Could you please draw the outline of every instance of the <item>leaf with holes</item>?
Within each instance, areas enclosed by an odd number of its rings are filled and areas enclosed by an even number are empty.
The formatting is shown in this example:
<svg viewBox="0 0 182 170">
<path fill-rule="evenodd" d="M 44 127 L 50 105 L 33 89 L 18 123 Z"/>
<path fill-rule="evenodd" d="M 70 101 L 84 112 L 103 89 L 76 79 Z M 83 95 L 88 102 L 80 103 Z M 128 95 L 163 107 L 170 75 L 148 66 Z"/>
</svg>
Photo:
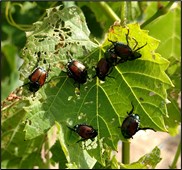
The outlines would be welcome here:
<svg viewBox="0 0 182 170">
<path fill-rule="evenodd" d="M 21 74 L 23 75 L 22 79 L 26 84 L 27 78 L 34 67 L 39 59 L 39 66 L 48 66 L 50 63 L 50 70 L 47 83 L 36 93 L 34 99 L 24 85 L 23 92 L 24 100 L 28 100 L 31 104 L 23 107 L 26 113 L 24 120 L 28 120 L 32 124 L 26 124 L 24 129 L 26 140 L 31 140 L 45 133 L 53 126 L 56 121 L 60 128 L 59 141 L 69 163 L 73 160 L 77 167 L 81 168 L 78 162 L 82 159 L 87 159 L 87 163 L 91 161 L 90 157 L 94 157 L 100 164 L 105 165 L 105 159 L 103 156 L 103 150 L 105 146 L 115 150 L 117 149 L 117 144 L 119 140 L 126 140 L 121 133 L 119 127 L 131 109 L 131 101 L 134 106 L 134 112 L 140 116 L 140 127 L 149 127 L 159 131 L 167 132 L 168 130 L 164 122 L 164 117 L 168 116 L 166 105 L 168 99 L 166 91 L 168 88 L 174 86 L 164 71 L 168 66 L 169 62 L 158 54 L 154 52 L 160 42 L 147 34 L 149 33 L 145 30 L 141 30 L 138 24 L 130 24 L 125 27 L 118 25 L 113 25 L 108 32 L 107 38 L 104 43 L 99 47 L 89 39 L 89 34 L 84 17 L 78 8 L 74 7 L 60 9 L 56 8 L 47 10 L 47 15 L 42 22 L 35 23 L 34 31 L 27 33 L 27 43 L 22 51 L 22 56 L 25 61 L 20 70 Z M 129 28 L 129 44 L 132 50 L 135 45 L 137 40 L 139 48 L 147 42 L 147 45 L 139 50 L 142 56 L 132 61 L 121 63 L 114 67 L 110 77 L 106 77 L 106 81 L 102 83 L 97 78 L 93 78 L 95 74 L 95 67 L 99 59 L 103 57 L 104 51 L 112 45 L 107 39 L 127 43 L 125 34 Z M 89 76 L 87 82 L 80 87 L 80 96 L 75 95 L 75 88 L 74 81 L 66 75 L 65 70 L 66 65 L 69 60 L 69 55 L 85 63 Z M 84 142 L 76 143 L 81 138 L 78 134 L 71 131 L 66 126 L 72 127 L 77 124 L 83 123 L 90 125 L 99 132 L 93 142 L 89 139 Z M 87 151 L 83 150 L 80 146 L 86 147 Z"/>
</svg>

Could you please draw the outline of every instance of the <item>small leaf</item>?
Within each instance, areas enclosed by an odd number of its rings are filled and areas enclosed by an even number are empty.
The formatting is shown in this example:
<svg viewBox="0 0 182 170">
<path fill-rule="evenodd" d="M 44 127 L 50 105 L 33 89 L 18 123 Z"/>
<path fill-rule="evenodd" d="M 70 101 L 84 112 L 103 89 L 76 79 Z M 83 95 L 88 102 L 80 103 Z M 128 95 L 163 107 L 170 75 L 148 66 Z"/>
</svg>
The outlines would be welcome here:
<svg viewBox="0 0 182 170">
<path fill-rule="evenodd" d="M 159 162 L 161 161 L 160 154 L 160 149 L 157 147 L 155 147 L 152 151 L 152 152 L 147 154 L 142 157 L 136 162 L 132 163 L 128 165 L 121 165 L 124 167 L 128 169 L 154 169 Z"/>
<path fill-rule="evenodd" d="M 64 152 L 63 152 L 60 144 L 59 141 L 56 141 L 56 142 L 51 149 L 52 150 L 50 150 L 53 156 L 52 156 L 51 160 L 55 162 L 55 163 L 59 163 L 59 168 L 62 169 L 66 169 L 66 164 L 67 162 Z"/>
</svg>

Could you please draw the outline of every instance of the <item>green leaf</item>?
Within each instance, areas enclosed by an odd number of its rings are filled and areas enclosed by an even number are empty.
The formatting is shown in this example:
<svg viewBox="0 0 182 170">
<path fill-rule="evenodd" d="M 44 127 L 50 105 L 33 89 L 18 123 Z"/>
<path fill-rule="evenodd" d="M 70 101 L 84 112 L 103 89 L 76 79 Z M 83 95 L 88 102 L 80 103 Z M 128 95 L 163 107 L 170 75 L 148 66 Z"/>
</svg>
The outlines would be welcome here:
<svg viewBox="0 0 182 170">
<path fill-rule="evenodd" d="M 26 113 L 23 109 L 23 107 L 27 105 L 27 101 L 20 101 L 18 105 L 14 104 L 12 108 L 12 106 L 7 108 L 6 111 L 2 111 L 2 128 L 1 145 L 2 167 L 5 168 L 33 168 L 35 164 L 36 165 L 40 167 L 44 167 L 44 164 L 41 159 L 41 147 L 44 141 L 43 140 L 45 136 L 43 135 L 40 136 L 31 140 L 25 141 L 25 134 L 23 131 L 25 125 L 21 123 Z M 27 121 L 26 121 L 26 123 L 31 123 Z"/>
<path fill-rule="evenodd" d="M 131 169 L 154 169 L 159 162 L 161 161 L 160 154 L 160 149 L 157 147 L 155 147 L 152 151 L 152 152 L 147 154 L 143 156 L 136 162 L 132 163 L 128 165 L 120 165 L 123 166 L 124 168 Z"/>
<path fill-rule="evenodd" d="M 163 119 L 162 117 L 167 115 L 165 103 L 167 96 L 166 89 L 172 86 L 172 83 L 164 71 L 168 66 L 169 62 L 163 58 L 158 54 L 154 52 L 158 45 L 158 41 L 152 37 L 148 36 L 147 31 L 141 30 L 137 24 L 130 24 L 126 26 L 128 26 L 130 30 L 130 37 L 134 37 L 138 42 L 139 46 L 141 46 L 147 42 L 147 46 L 146 46 L 140 50 L 142 56 L 140 59 L 130 62 L 131 61 L 118 65 L 113 74 L 116 79 L 109 81 L 103 85 L 106 94 L 108 94 L 110 101 L 114 101 L 113 106 L 118 113 L 125 108 L 129 108 L 131 108 L 131 104 L 127 107 L 125 105 L 125 103 L 129 103 L 134 100 L 138 103 L 138 107 L 136 112 L 140 114 L 141 117 L 145 115 L 143 120 L 141 120 L 142 124 L 144 127 L 150 124 L 151 127 L 155 124 L 160 128 L 164 130 L 165 129 Z M 111 27 L 107 37 L 113 41 L 118 41 L 126 43 L 125 33 L 126 35 L 127 31 L 120 26 Z M 108 44 L 107 40 L 103 45 L 104 46 Z M 108 88 L 112 86 L 112 90 Z M 125 109 L 125 113 L 129 110 Z M 151 118 L 151 121 L 146 120 Z M 132 43 L 131 47 L 135 45 Z"/>
<path fill-rule="evenodd" d="M 66 164 L 68 168 L 75 168 L 82 169 L 80 168 L 91 169 L 95 165 L 96 161 L 96 160 L 89 155 L 86 150 L 85 150 L 80 146 L 82 145 L 76 144 L 76 142 L 73 143 L 69 141 L 70 137 L 68 134 L 69 133 L 68 130 L 70 129 L 65 129 L 65 127 L 58 124 L 60 123 L 56 122 L 56 124 L 58 131 L 58 137 L 62 150 L 64 153 L 67 160 L 67 162 Z M 62 164 L 63 163 L 59 164 L 62 165 Z"/>
<path fill-rule="evenodd" d="M 153 36 L 158 38 L 161 42 L 159 47 L 157 50 L 163 57 L 169 59 L 170 57 L 174 57 L 179 60 L 180 58 L 180 14 L 181 8 L 180 10 L 180 5 L 176 3 L 174 8 L 170 10 L 167 14 L 160 17 L 155 21 L 146 26 L 145 29 L 148 29 Z M 159 34 L 159 30 L 162 28 L 160 27 L 165 25 L 162 30 Z"/>
<path fill-rule="evenodd" d="M 17 50 L 15 46 L 9 43 L 4 44 L 3 42 L 4 45 L 2 45 L 2 69 L 2 84 L 1 84 L 3 89 L 1 99 L 3 100 L 17 87 L 18 83 L 18 77 L 17 64 L 16 60 Z"/>
<path fill-rule="evenodd" d="M 167 104 L 169 115 L 165 119 L 165 123 L 168 127 L 169 133 L 174 136 L 178 133 L 178 127 L 181 119 L 180 108 L 178 103 L 177 102 L 180 98 L 179 94 L 181 90 L 181 63 L 180 59 L 181 53 L 180 48 L 181 42 L 180 35 L 181 37 L 180 30 L 181 26 L 180 22 L 181 16 L 180 14 L 181 10 L 180 4 L 179 2 L 175 2 L 172 7 L 167 14 L 160 17 L 156 20 L 145 27 L 147 29 L 148 29 L 153 36 L 158 38 L 161 42 L 158 49 L 157 50 L 162 56 L 170 61 L 170 64 L 166 71 L 167 73 L 174 85 L 175 86 L 169 89 L 168 90 L 168 98 L 171 103 Z M 160 28 L 164 28 L 164 29 L 159 33 Z"/>
<path fill-rule="evenodd" d="M 51 79 L 53 75 L 54 77 L 60 74 L 63 69 L 65 72 L 65 66 L 70 58 L 70 53 L 73 58 L 82 58 L 82 59 L 90 53 L 92 49 L 97 47 L 98 45 L 89 40 L 89 35 L 90 33 L 88 29 L 86 24 L 85 19 L 80 9 L 75 6 L 70 7 L 60 10 L 61 6 L 58 7 L 47 9 L 47 17 L 45 17 L 43 21 L 39 21 L 34 24 L 34 31 L 26 32 L 27 38 L 27 42 L 25 46 L 22 51 L 22 57 L 25 61 L 22 66 L 20 71 L 21 71 L 22 80 L 26 79 L 34 69 L 36 64 L 39 56 L 41 61 L 38 64 L 47 70 L 49 62 L 51 65 L 51 70 L 49 73 L 49 78 Z M 46 59 L 46 64 L 44 63 Z"/>
<path fill-rule="evenodd" d="M 86 24 L 85 19 L 80 9 L 75 6 L 61 9 L 63 7 L 58 6 L 47 10 L 47 15 L 43 20 L 35 23 L 35 28 L 31 32 L 27 32 L 27 42 L 22 51 L 22 57 L 25 61 L 20 69 L 21 74 L 21 78 L 26 84 L 28 81 L 28 77 L 36 65 L 38 56 L 40 59 L 38 65 L 45 68 L 50 64 L 51 71 L 49 73 L 46 84 L 33 97 L 27 86 L 23 86 L 22 91 L 22 100 L 28 103 L 22 106 L 21 102 L 17 103 L 14 113 L 18 114 L 17 110 L 21 109 L 23 113 L 20 120 L 31 122 L 26 124 L 24 128 L 25 136 L 25 140 L 32 141 L 39 136 L 46 134 L 49 129 L 57 122 L 59 133 L 59 141 L 62 149 L 68 162 L 67 167 L 82 168 L 92 168 L 97 160 L 101 165 L 105 166 L 107 160 L 103 155 L 103 149 L 106 144 L 111 150 L 117 150 L 117 144 L 119 140 L 125 140 L 120 131 L 119 127 L 131 109 L 131 102 L 135 105 L 134 113 L 140 114 L 141 127 L 149 127 L 158 131 L 169 132 L 165 125 L 164 118 L 168 116 L 168 112 L 166 106 L 166 102 L 168 98 L 166 90 L 174 85 L 165 72 L 169 64 L 167 60 L 163 58 L 155 51 L 158 46 L 159 41 L 148 35 L 148 31 L 140 29 L 139 24 L 130 24 L 125 27 L 118 25 L 112 25 L 105 41 L 100 47 L 89 39 L 89 31 Z M 120 64 L 115 67 L 110 75 L 115 78 L 107 77 L 104 84 L 97 79 L 92 78 L 95 74 L 93 67 L 97 65 L 98 60 L 103 56 L 103 52 L 112 44 L 106 39 L 126 43 L 127 26 L 130 30 L 129 41 L 131 49 L 135 46 L 135 41 L 131 38 L 133 37 L 137 40 L 138 46 L 142 46 L 147 42 L 146 46 L 139 50 L 143 57 L 138 59 Z M 75 95 L 75 87 L 73 79 L 69 78 L 66 73 L 66 65 L 69 60 L 69 54 L 74 59 L 78 59 L 86 65 L 89 75 L 88 81 L 80 87 L 80 96 Z M 71 131 L 66 126 L 73 126 L 81 123 L 85 123 L 93 126 L 98 131 L 98 135 L 93 142 L 90 139 L 85 142 L 75 143 L 80 139 L 79 135 Z M 87 145 L 84 150 L 80 146 Z M 3 124 L 4 132 L 7 127 Z M 7 112 L 5 108 L 4 114 Z"/>
<path fill-rule="evenodd" d="M 66 165 L 67 161 L 64 153 L 59 142 L 60 141 L 56 141 L 56 142 L 50 150 L 53 156 L 52 156 L 51 160 L 55 162 L 55 163 L 59 163 L 59 168 L 62 169 L 66 169 Z"/>
</svg>

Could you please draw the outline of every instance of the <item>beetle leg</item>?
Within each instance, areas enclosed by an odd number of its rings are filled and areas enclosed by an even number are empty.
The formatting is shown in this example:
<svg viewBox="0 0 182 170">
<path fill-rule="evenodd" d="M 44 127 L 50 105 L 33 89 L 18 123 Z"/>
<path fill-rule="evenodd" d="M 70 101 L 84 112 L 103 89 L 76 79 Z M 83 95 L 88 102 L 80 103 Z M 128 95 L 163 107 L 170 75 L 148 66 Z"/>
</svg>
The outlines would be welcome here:
<svg viewBox="0 0 182 170">
<path fill-rule="evenodd" d="M 50 64 L 49 62 L 49 66 L 47 70 L 47 75 L 48 77 L 48 73 L 51 69 L 50 68 Z"/>
<path fill-rule="evenodd" d="M 26 83 L 20 86 L 21 87 L 22 87 L 29 84 L 29 83 L 30 82 Z"/>
<path fill-rule="evenodd" d="M 155 131 L 156 133 L 156 130 L 152 128 L 148 127 L 143 127 L 145 128 L 138 128 L 138 132 L 140 130 L 145 130 L 149 129 Z"/>
<path fill-rule="evenodd" d="M 116 79 L 115 78 L 115 77 L 108 75 L 107 76 L 107 77 L 112 78 Z"/>
<path fill-rule="evenodd" d="M 132 114 L 134 110 L 134 106 L 132 102 L 131 101 L 132 109 L 129 113 L 127 112 L 128 115 Z"/>
<path fill-rule="evenodd" d="M 114 47 L 112 47 L 108 49 L 110 50 L 108 51 L 113 52 L 114 51 Z M 117 42 L 112 42 L 115 43 Z"/>
<path fill-rule="evenodd" d="M 35 97 L 35 90 L 33 93 L 33 97 Z"/>
<path fill-rule="evenodd" d="M 121 59 L 123 58 L 119 59 L 116 63 L 116 65 L 120 63 L 123 63 L 127 61 L 127 59 Z"/>
<path fill-rule="evenodd" d="M 71 61 L 73 60 L 70 52 L 68 50 L 67 52 L 68 60 L 72 60 Z"/>
<path fill-rule="evenodd" d="M 116 78 L 114 77 L 109 75 L 113 70 L 113 66 L 109 71 L 107 75 L 106 73 L 106 76 L 112 78 Z"/>
<path fill-rule="evenodd" d="M 75 129 L 68 126 L 67 126 L 70 130 L 75 132 Z"/>
<path fill-rule="evenodd" d="M 113 71 L 113 67 L 111 67 L 107 75 L 107 76 Z"/>
<path fill-rule="evenodd" d="M 90 138 L 92 141 L 92 143 L 95 139 L 96 138 Z"/>
<path fill-rule="evenodd" d="M 129 34 L 129 29 L 127 29 L 128 31 L 126 35 L 125 33 L 126 37 L 127 45 L 129 46 L 128 36 Z"/>
<path fill-rule="evenodd" d="M 75 143 L 78 143 L 82 141 L 83 141 L 87 140 L 83 138 L 79 140 Z"/>
<path fill-rule="evenodd" d="M 145 46 L 147 45 L 147 41 L 144 45 L 136 49 L 135 52 L 139 50 Z"/>
<path fill-rule="evenodd" d="M 49 66 L 47 70 L 46 79 L 48 77 L 48 73 L 51 69 L 50 68 L 50 64 L 49 62 Z M 50 82 L 51 80 L 51 79 L 47 81 L 46 80 L 45 84 Z"/>
</svg>

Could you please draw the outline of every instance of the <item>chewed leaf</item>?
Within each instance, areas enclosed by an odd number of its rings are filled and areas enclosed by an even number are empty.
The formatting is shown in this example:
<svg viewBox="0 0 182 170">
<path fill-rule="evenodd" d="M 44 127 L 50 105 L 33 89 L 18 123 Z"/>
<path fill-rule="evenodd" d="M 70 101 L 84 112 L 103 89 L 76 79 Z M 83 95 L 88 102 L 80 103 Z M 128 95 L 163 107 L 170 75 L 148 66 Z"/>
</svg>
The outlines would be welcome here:
<svg viewBox="0 0 182 170">
<path fill-rule="evenodd" d="M 41 21 L 34 23 L 34 28 L 31 32 L 26 32 L 27 37 L 27 41 L 25 46 L 22 50 L 22 58 L 25 60 L 20 70 L 22 76 L 21 80 L 27 79 L 27 78 L 35 67 L 38 59 L 39 61 L 38 65 L 47 69 L 50 63 L 51 72 L 49 74 L 49 78 L 60 74 L 62 70 L 65 71 L 65 66 L 71 56 L 73 58 L 78 58 L 82 60 L 95 48 L 98 46 L 89 39 L 90 32 L 87 27 L 84 16 L 80 9 L 75 6 L 70 7 L 61 9 L 63 7 L 59 6 L 58 7 L 47 9 L 47 16 Z"/>
<path fill-rule="evenodd" d="M 141 118 L 141 126 L 145 127 L 150 126 L 157 130 L 167 131 L 166 127 L 165 127 L 163 118 L 168 115 L 166 105 L 167 94 L 166 90 L 173 85 L 169 78 L 165 72 L 165 69 L 168 67 L 169 63 L 166 59 L 162 58 L 159 54 L 155 53 L 155 51 L 158 45 L 159 41 L 148 35 L 147 31 L 141 30 L 138 24 L 130 24 L 125 27 L 119 26 L 112 26 L 108 34 L 108 39 L 115 41 L 121 42 L 127 45 L 126 38 L 126 33 L 129 28 L 129 43 L 132 50 L 136 42 L 132 40 L 134 37 L 137 41 L 139 46 L 141 46 L 147 42 L 147 45 L 138 51 L 142 54 L 141 58 L 132 61 L 128 61 L 122 64 L 118 64 L 112 74 L 115 78 L 114 80 L 110 80 L 106 83 L 102 85 L 102 88 L 114 108 L 117 114 L 123 117 L 122 120 L 124 119 L 123 115 L 126 115 L 127 111 L 129 111 L 131 107 L 131 102 L 135 103 L 135 110 L 134 112 L 139 114 Z M 108 45 L 113 45 L 107 41 L 102 45 L 108 47 Z"/>
<path fill-rule="evenodd" d="M 79 8 L 75 6 L 61 9 L 61 7 L 52 8 L 47 10 L 47 16 L 41 21 L 34 23 L 35 28 L 31 32 L 27 32 L 27 42 L 22 51 L 22 56 L 24 62 L 20 69 L 22 77 L 20 78 L 26 83 L 30 74 L 39 59 L 38 65 L 47 69 L 50 64 L 50 70 L 47 81 L 43 87 L 36 93 L 35 98 L 32 98 L 25 92 L 26 86 L 23 87 L 23 97 L 31 103 L 22 108 L 25 112 L 24 120 L 32 123 L 26 123 L 24 128 L 26 140 L 31 140 L 45 133 L 54 125 L 55 121 L 61 128 L 61 132 L 59 141 L 64 148 L 64 153 L 66 152 L 66 158 L 72 160 L 79 159 L 78 153 L 72 154 L 76 146 L 79 151 L 79 143 L 74 143 L 81 138 L 77 134 L 71 133 L 67 126 L 72 127 L 77 124 L 84 123 L 91 126 L 99 132 L 92 142 L 91 138 L 84 142 L 91 144 L 86 152 L 104 166 L 105 160 L 103 156 L 103 146 L 107 145 L 110 148 L 116 150 L 118 141 L 121 140 L 126 140 L 122 135 L 119 126 L 121 126 L 123 121 L 132 107 L 131 102 L 134 106 L 134 112 L 140 116 L 140 124 L 141 128 L 149 127 L 157 131 L 169 132 L 164 122 L 164 118 L 168 116 L 167 107 L 166 109 L 167 94 L 166 90 L 173 85 L 165 71 L 168 66 L 169 62 L 154 52 L 159 45 L 159 41 L 148 35 L 148 32 L 140 29 L 139 25 L 135 24 L 130 24 L 126 27 L 118 26 L 112 26 L 104 43 L 99 47 L 89 39 L 89 31 L 86 24 L 85 18 Z M 127 44 L 126 37 L 127 29 L 129 29 L 129 44 L 132 50 L 135 46 L 137 41 L 139 47 L 147 43 L 148 44 L 138 51 L 142 55 L 140 58 L 122 63 L 115 66 L 109 77 L 107 77 L 105 82 L 101 83 L 98 78 L 93 78 L 95 74 L 95 67 L 100 58 L 104 57 L 103 52 L 113 44 L 106 40 L 118 41 Z M 89 77 L 86 83 L 80 85 L 80 95 L 76 97 L 75 92 L 74 80 L 67 76 L 65 68 L 70 56 L 81 61 L 86 65 Z M 17 104 L 20 108 L 23 106 Z M 77 163 L 76 167 L 80 167 Z"/>
</svg>

